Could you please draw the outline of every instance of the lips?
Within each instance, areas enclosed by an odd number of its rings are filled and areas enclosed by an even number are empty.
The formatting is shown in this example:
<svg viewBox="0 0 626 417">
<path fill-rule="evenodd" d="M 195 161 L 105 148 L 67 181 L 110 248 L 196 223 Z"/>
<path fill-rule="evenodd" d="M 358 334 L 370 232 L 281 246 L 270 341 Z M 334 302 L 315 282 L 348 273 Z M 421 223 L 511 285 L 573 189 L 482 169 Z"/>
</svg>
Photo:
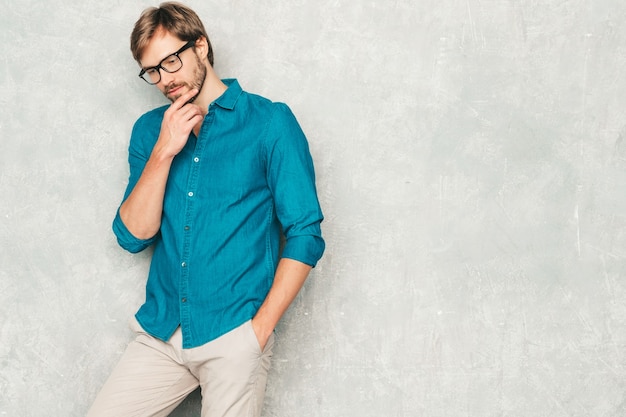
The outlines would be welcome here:
<svg viewBox="0 0 626 417">
<path fill-rule="evenodd" d="M 174 95 L 177 93 L 179 93 L 183 86 L 181 85 L 177 86 L 174 86 L 170 88 L 167 89 L 166 94 L 169 95 Z"/>
</svg>

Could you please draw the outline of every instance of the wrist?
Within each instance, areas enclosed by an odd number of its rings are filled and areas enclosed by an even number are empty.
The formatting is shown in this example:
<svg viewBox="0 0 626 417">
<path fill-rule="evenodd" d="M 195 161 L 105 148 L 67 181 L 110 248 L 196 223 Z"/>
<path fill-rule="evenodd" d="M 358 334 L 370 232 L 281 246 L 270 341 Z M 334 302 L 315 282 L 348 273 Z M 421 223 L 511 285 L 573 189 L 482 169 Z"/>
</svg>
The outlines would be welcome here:
<svg viewBox="0 0 626 417">
<path fill-rule="evenodd" d="M 159 165 L 165 163 L 170 163 L 176 155 L 176 153 L 168 150 L 167 145 L 162 143 L 160 138 L 153 149 L 150 159 L 159 164 Z"/>
<path fill-rule="evenodd" d="M 261 344 L 265 344 L 274 330 L 274 327 L 265 323 L 256 315 L 252 320 L 252 326 Z"/>
</svg>

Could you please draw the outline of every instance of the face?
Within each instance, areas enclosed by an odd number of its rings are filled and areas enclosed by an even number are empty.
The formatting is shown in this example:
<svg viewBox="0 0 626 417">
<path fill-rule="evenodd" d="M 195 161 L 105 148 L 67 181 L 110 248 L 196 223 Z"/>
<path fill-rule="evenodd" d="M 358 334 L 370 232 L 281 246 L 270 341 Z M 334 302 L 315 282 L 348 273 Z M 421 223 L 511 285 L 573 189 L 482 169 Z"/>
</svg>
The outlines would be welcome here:
<svg viewBox="0 0 626 417">
<path fill-rule="evenodd" d="M 190 90 L 196 87 L 200 92 L 203 87 L 207 72 L 206 65 L 200 57 L 204 50 L 202 44 L 194 48 L 190 48 L 182 52 L 179 56 L 183 64 L 181 69 L 173 73 L 169 73 L 160 69 L 161 80 L 156 85 L 159 89 L 169 100 L 173 101 Z M 156 32 L 146 47 L 141 58 L 141 67 L 146 68 L 158 65 L 163 59 L 180 49 L 186 43 L 177 37 L 163 30 Z"/>
</svg>

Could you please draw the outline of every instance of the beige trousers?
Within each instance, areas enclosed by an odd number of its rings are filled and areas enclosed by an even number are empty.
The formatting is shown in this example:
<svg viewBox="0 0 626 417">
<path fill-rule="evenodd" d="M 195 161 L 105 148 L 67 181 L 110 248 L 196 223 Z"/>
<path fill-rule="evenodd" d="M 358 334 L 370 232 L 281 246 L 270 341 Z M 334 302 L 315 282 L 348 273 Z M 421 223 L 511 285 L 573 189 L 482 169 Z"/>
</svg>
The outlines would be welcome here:
<svg viewBox="0 0 626 417">
<path fill-rule="evenodd" d="M 215 340 L 196 348 L 182 349 L 182 332 L 179 327 L 167 343 L 146 334 L 134 318 L 130 326 L 137 334 L 136 339 L 130 343 L 120 361 L 99 393 L 86 417 L 154 417 L 167 416 L 193 391 L 200 385 L 202 394 L 202 417 L 260 417 L 265 393 L 265 387 L 270 366 L 274 337 L 273 333 L 262 353 L 250 321 Z"/>
</svg>

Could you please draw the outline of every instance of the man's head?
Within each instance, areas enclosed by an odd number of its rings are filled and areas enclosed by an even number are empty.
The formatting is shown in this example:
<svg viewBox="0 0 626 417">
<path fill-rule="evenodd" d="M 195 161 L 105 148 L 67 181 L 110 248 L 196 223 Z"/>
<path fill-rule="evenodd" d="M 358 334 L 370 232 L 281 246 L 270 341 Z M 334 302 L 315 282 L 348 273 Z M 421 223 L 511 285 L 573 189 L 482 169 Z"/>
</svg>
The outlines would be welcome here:
<svg viewBox="0 0 626 417">
<path fill-rule="evenodd" d="M 135 60 L 141 64 L 143 53 L 147 45 L 156 33 L 161 30 L 164 30 L 184 41 L 194 41 L 204 36 L 208 45 L 207 58 L 211 66 L 213 66 L 213 53 L 210 41 L 205 29 L 201 21 L 195 12 L 186 6 L 175 2 L 166 2 L 157 7 L 148 8 L 144 11 L 136 23 L 131 35 L 131 51 Z"/>
<path fill-rule="evenodd" d="M 171 2 L 161 4 L 159 8 L 153 7 L 144 11 L 137 22 L 131 35 L 131 50 L 134 57 L 142 68 L 140 75 L 151 84 L 156 84 L 163 94 L 172 101 L 194 88 L 201 92 L 207 76 L 207 71 L 212 71 L 213 59 L 212 48 L 204 27 L 202 23 L 195 12 L 182 4 Z"/>
</svg>

